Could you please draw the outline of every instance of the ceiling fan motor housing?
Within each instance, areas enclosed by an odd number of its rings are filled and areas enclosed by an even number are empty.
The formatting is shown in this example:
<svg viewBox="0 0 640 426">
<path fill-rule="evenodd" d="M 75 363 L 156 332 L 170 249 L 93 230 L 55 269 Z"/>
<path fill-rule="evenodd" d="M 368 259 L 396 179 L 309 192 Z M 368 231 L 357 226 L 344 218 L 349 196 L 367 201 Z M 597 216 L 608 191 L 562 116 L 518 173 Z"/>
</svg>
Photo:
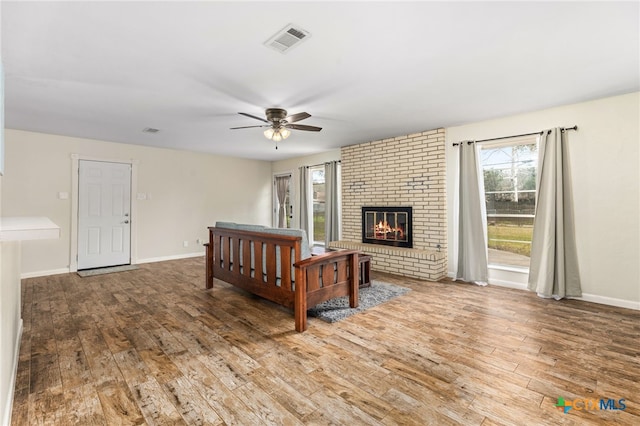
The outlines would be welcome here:
<svg viewBox="0 0 640 426">
<path fill-rule="evenodd" d="M 311 115 L 306 112 L 302 112 L 288 116 L 286 110 L 281 108 L 267 108 L 265 112 L 266 119 L 250 114 L 242 112 L 239 112 L 239 114 L 268 124 L 249 126 L 233 127 L 232 130 L 260 127 L 269 127 L 274 130 L 289 129 L 318 132 L 323 129 L 319 127 L 299 124 L 293 124 L 311 117 Z"/>
<path fill-rule="evenodd" d="M 268 108 L 265 112 L 268 121 L 269 121 L 275 124 L 280 124 L 282 120 L 284 120 L 287 116 L 287 111 L 283 109 L 279 108 Z"/>
</svg>

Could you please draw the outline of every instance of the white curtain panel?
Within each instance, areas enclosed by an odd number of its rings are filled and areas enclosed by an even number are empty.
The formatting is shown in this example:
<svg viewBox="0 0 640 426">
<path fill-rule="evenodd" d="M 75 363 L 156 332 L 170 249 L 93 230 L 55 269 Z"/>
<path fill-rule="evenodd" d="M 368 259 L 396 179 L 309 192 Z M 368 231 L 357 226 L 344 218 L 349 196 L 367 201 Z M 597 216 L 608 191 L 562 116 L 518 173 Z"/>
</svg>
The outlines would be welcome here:
<svg viewBox="0 0 640 426">
<path fill-rule="evenodd" d="M 285 219 L 286 211 L 286 207 L 285 200 L 288 187 L 289 186 L 290 176 L 276 176 L 275 181 L 276 185 L 276 193 L 278 201 L 278 228 L 286 228 L 286 223 Z"/>
<path fill-rule="evenodd" d="M 567 135 L 559 127 L 545 132 L 540 136 L 537 187 L 537 199 L 532 241 L 530 270 L 528 288 L 543 297 L 552 297 L 558 299 L 566 297 L 578 297 L 582 295 L 578 266 L 575 236 L 569 161 L 567 153 Z"/>
<path fill-rule="evenodd" d="M 339 184 L 339 161 L 332 161 L 325 164 L 325 185 L 326 195 L 325 228 L 325 247 L 328 248 L 330 242 L 339 240 L 340 222 L 339 195 L 340 197 Z"/>
<path fill-rule="evenodd" d="M 478 155 L 475 143 L 469 143 L 465 141 L 459 144 L 459 178 L 457 183 L 458 201 L 458 225 L 457 268 L 455 280 L 461 280 L 486 286 L 488 279 L 488 271 L 485 204 L 484 197 L 484 184 L 480 174 Z"/>
<path fill-rule="evenodd" d="M 299 196 L 300 228 L 306 232 L 310 242 L 312 239 L 309 233 L 310 228 L 309 213 L 309 206 L 310 202 L 309 195 L 309 169 L 306 165 L 299 168 Z"/>
</svg>

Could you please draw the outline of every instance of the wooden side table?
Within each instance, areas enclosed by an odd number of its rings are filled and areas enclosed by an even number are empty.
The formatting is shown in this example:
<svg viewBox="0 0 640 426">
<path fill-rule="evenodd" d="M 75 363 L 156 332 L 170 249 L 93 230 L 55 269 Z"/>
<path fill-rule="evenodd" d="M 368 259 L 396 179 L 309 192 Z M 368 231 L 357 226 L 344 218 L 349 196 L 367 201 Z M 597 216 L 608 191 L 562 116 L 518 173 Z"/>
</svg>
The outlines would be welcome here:
<svg viewBox="0 0 640 426">
<path fill-rule="evenodd" d="M 358 257 L 359 261 L 359 271 L 360 275 L 359 280 L 359 288 L 371 287 L 370 274 L 370 266 L 371 256 L 366 254 L 359 253 Z"/>
</svg>

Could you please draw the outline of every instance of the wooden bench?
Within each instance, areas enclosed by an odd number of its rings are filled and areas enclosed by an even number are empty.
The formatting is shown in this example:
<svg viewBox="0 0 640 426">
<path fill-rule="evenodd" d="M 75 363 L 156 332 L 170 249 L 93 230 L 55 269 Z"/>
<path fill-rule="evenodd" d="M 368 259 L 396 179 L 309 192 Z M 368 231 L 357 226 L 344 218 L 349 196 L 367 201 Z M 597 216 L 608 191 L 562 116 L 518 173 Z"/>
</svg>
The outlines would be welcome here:
<svg viewBox="0 0 640 426">
<path fill-rule="evenodd" d="M 301 237 L 235 229 L 209 227 L 209 243 L 206 247 L 206 289 L 213 288 L 214 277 L 271 301 L 294 310 L 295 324 L 296 331 L 301 332 L 307 329 L 307 309 L 327 300 L 343 296 L 349 296 L 350 308 L 358 307 L 358 251 L 343 250 L 301 260 Z"/>
</svg>

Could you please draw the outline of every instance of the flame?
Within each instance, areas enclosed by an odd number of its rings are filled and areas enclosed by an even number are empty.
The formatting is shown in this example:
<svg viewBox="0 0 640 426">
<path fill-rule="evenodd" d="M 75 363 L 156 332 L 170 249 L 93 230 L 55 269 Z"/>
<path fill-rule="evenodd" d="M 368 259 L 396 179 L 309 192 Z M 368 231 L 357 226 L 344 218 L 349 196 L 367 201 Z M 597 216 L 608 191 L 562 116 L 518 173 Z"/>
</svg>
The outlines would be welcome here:
<svg viewBox="0 0 640 426">
<path fill-rule="evenodd" d="M 375 225 L 374 229 L 376 238 L 386 238 L 388 233 L 395 233 L 397 239 L 404 239 L 404 232 L 403 228 L 399 227 L 391 227 L 387 221 L 382 221 Z"/>
</svg>

